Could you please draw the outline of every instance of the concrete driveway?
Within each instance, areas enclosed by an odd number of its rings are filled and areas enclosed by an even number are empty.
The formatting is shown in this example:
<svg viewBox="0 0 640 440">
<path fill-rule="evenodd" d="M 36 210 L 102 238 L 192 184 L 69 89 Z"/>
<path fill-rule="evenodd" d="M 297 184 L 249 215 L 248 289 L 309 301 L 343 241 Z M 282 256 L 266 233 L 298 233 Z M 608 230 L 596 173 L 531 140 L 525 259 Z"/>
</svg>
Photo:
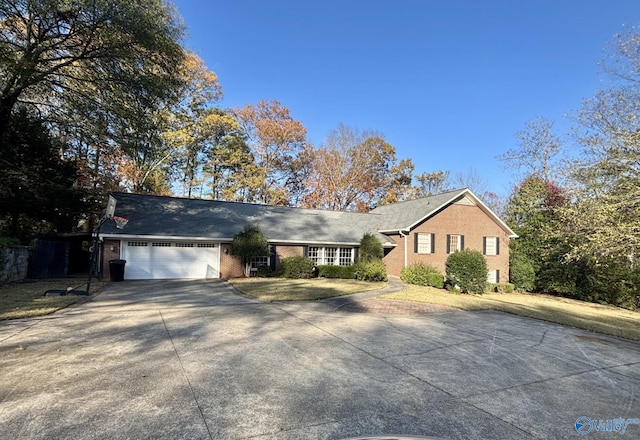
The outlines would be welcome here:
<svg viewBox="0 0 640 440">
<path fill-rule="evenodd" d="M 41 319 L 0 322 L 0 437 L 17 439 L 337 439 L 353 436 L 389 433 L 468 439 L 579 438 L 575 421 L 582 432 L 592 429 L 586 438 L 615 438 L 599 430 L 616 424 L 589 425 L 587 418 L 593 421 L 640 418 L 640 344 L 530 319 L 494 312 L 451 312 L 414 315 L 348 312 L 331 301 L 311 303 L 261 303 L 239 295 L 224 282 L 180 281 L 157 282 L 134 281 L 115 284 L 90 302 Z M 626 438 L 640 438 L 640 426 L 630 422 L 625 431 Z"/>
</svg>

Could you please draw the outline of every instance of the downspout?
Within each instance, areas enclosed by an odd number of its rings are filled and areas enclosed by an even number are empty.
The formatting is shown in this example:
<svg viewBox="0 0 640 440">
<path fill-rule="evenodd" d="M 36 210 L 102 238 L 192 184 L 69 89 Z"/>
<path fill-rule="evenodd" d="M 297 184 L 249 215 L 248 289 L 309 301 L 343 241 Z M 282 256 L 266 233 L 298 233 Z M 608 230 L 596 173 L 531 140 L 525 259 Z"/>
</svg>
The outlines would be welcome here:
<svg viewBox="0 0 640 440">
<path fill-rule="evenodd" d="M 401 230 L 398 231 L 401 237 L 403 237 L 404 241 L 404 263 L 403 267 L 407 267 L 408 265 L 408 250 L 407 246 L 408 242 L 407 237 L 409 236 L 406 234 Z"/>
</svg>

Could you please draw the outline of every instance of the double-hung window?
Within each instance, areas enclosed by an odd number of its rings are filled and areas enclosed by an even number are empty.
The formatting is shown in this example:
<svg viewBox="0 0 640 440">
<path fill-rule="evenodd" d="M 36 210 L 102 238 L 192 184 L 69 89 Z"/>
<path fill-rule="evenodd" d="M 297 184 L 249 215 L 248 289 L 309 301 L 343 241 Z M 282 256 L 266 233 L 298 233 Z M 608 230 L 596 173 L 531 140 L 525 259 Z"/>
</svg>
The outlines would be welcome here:
<svg viewBox="0 0 640 440">
<path fill-rule="evenodd" d="M 500 281 L 500 271 L 496 269 L 493 269 L 488 271 L 487 280 L 487 282 L 492 283 L 499 283 Z"/>
<path fill-rule="evenodd" d="M 260 257 L 255 257 L 251 258 L 251 263 L 250 261 L 251 269 L 252 271 L 257 270 L 259 267 L 264 266 L 269 266 L 269 257 L 267 256 L 258 256 Z"/>
<path fill-rule="evenodd" d="M 483 251 L 484 255 L 499 255 L 499 237 L 492 236 L 483 237 Z"/>
<path fill-rule="evenodd" d="M 415 233 L 415 252 L 419 254 L 431 254 L 435 253 L 435 234 L 429 233 Z"/>
<path fill-rule="evenodd" d="M 451 234 L 447 236 L 447 254 L 454 253 L 456 251 L 460 251 L 464 249 L 464 236 L 457 234 Z"/>
<path fill-rule="evenodd" d="M 340 265 L 345 266 L 352 265 L 354 261 L 354 248 L 348 247 L 349 248 L 332 247 L 310 246 L 307 250 L 307 257 L 313 260 L 314 264 L 319 265 Z"/>
</svg>

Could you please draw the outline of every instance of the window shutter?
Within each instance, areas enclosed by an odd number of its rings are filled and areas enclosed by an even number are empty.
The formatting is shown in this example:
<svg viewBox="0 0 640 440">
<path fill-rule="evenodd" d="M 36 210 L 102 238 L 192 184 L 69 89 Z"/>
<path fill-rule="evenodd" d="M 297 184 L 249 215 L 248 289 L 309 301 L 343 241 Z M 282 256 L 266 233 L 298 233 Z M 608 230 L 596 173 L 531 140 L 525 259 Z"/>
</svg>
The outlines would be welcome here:
<svg viewBox="0 0 640 440">
<path fill-rule="evenodd" d="M 418 232 L 414 233 L 414 253 L 418 253 Z"/>
<path fill-rule="evenodd" d="M 498 283 L 500 283 L 500 270 L 496 270 L 496 278 L 495 282 Z"/>
<path fill-rule="evenodd" d="M 483 237 L 483 255 L 486 255 L 487 253 L 487 238 L 489 237 Z"/>
<path fill-rule="evenodd" d="M 303 256 L 305 257 L 309 257 L 309 246 L 303 246 Z"/>
<path fill-rule="evenodd" d="M 451 237 L 448 233 L 446 236 L 446 253 L 449 254 L 451 253 L 450 238 Z"/>
<path fill-rule="evenodd" d="M 269 264 L 272 271 L 276 271 L 276 261 L 277 257 L 276 250 L 276 246 L 270 246 Z"/>
<path fill-rule="evenodd" d="M 434 254 L 435 252 L 435 235 L 433 232 L 431 235 L 430 245 L 431 243 L 431 253 Z"/>
<path fill-rule="evenodd" d="M 459 237 L 460 243 L 460 250 L 464 250 L 465 249 L 464 244 L 464 235 L 460 235 Z"/>
<path fill-rule="evenodd" d="M 500 248 L 499 243 L 500 245 L 500 241 L 499 237 L 495 237 L 496 253 L 496 255 L 499 255 L 500 253 Z"/>
</svg>

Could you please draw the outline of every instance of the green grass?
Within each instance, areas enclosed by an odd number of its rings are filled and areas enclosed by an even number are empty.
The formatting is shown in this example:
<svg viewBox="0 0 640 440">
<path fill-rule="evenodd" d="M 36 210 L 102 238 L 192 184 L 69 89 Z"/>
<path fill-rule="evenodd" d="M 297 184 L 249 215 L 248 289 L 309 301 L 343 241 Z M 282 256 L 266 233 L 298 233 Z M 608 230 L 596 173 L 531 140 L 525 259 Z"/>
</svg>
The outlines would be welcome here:
<svg viewBox="0 0 640 440">
<path fill-rule="evenodd" d="M 263 301 L 297 301 L 316 300 L 380 289 L 384 288 L 387 284 L 343 279 L 327 279 L 323 278 L 307 279 L 261 278 L 241 278 L 229 281 L 236 289 L 247 295 Z"/>
<path fill-rule="evenodd" d="M 611 306 L 597 304 L 546 295 L 513 293 L 487 293 L 481 296 L 450 293 L 446 290 L 411 285 L 404 291 L 379 296 L 380 299 L 421 302 L 444 305 L 464 310 L 493 310 L 515 314 L 625 338 L 635 340 L 640 340 L 640 313 Z"/>
<path fill-rule="evenodd" d="M 85 299 L 85 296 L 70 295 L 60 296 L 43 296 L 44 292 L 51 289 L 65 290 L 70 288 L 86 289 L 86 285 L 78 286 L 87 280 L 72 278 L 70 279 L 30 280 L 0 285 L 0 320 L 27 318 L 47 315 Z M 91 293 L 95 293 L 105 285 L 107 281 L 92 280 Z"/>
</svg>

